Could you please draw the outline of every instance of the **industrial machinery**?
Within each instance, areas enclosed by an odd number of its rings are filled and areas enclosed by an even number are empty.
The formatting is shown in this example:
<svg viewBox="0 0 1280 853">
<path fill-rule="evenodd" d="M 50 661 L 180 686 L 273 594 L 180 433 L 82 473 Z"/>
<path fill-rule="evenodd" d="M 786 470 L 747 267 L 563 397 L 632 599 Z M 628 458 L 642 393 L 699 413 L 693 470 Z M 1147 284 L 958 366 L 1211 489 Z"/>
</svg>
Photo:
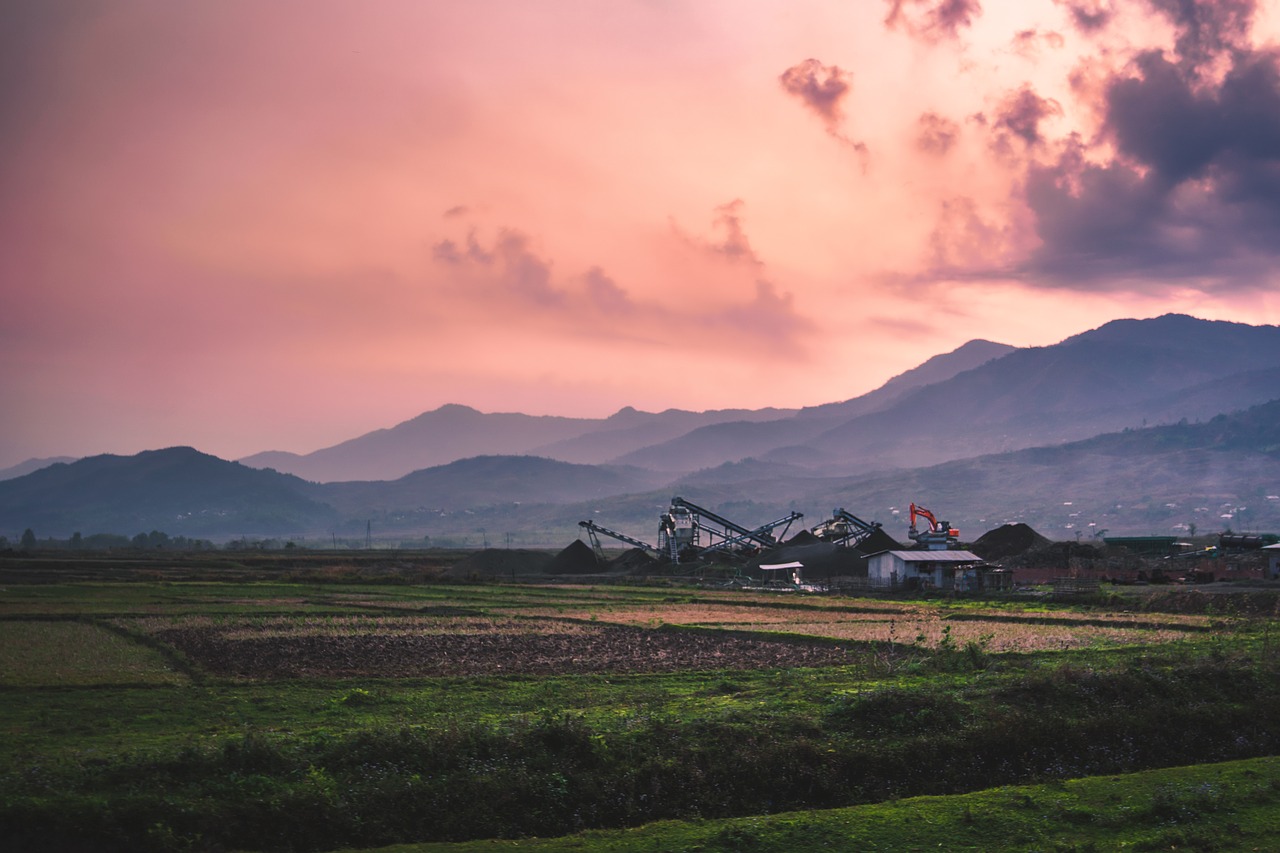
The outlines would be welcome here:
<svg viewBox="0 0 1280 853">
<path fill-rule="evenodd" d="M 608 561 L 599 538 L 600 533 L 657 555 L 661 555 L 661 551 L 654 546 L 616 531 L 609 529 L 590 520 L 580 521 L 579 526 L 586 529 L 598 562 L 602 565 Z"/>
<path fill-rule="evenodd" d="M 910 503 L 910 522 L 908 537 L 927 550 L 946 550 L 958 543 L 959 529 L 951 528 L 948 521 L 939 521 L 933 513 L 924 508 Z M 922 531 L 917 528 L 917 517 L 925 519 L 929 522 L 928 528 Z"/>
<path fill-rule="evenodd" d="M 855 547 L 883 526 L 878 522 L 866 522 L 842 508 L 833 509 L 832 517 L 812 528 L 810 532 L 824 541 L 847 547 Z"/>
<path fill-rule="evenodd" d="M 688 562 L 739 546 L 746 548 L 762 548 L 775 546 L 793 522 L 803 518 L 803 514 L 795 512 L 756 528 L 749 529 L 678 496 L 673 498 L 669 509 L 659 516 L 659 535 L 657 547 L 609 529 L 591 521 L 583 521 L 578 524 L 588 531 L 596 556 L 603 560 L 603 549 L 598 538 L 601 533 L 650 552 L 673 563 Z M 777 537 L 772 532 L 780 527 L 784 529 Z"/>
<path fill-rule="evenodd" d="M 678 496 L 673 498 L 669 510 L 659 517 L 659 546 L 663 554 L 673 562 L 699 558 L 740 545 L 747 547 L 773 547 L 786 533 L 792 523 L 803 518 L 803 513 L 791 512 L 783 517 L 753 529 L 749 529 Z M 706 533 L 709 541 L 703 545 L 701 533 Z M 782 533 L 776 536 L 772 532 L 779 527 L 783 527 Z"/>
</svg>

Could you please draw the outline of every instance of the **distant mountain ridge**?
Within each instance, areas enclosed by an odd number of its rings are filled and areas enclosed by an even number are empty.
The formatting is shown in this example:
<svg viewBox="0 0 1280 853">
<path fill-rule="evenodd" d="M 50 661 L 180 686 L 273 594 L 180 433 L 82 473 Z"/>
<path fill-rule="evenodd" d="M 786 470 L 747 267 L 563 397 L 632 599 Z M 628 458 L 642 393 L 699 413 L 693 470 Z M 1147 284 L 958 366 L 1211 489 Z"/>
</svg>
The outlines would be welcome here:
<svg viewBox="0 0 1280 853">
<path fill-rule="evenodd" d="M 807 439 L 858 414 L 878 410 L 913 389 L 941 381 L 1012 351 L 1014 347 L 977 339 L 890 379 L 881 388 L 852 400 L 799 410 L 768 408 L 756 410 L 732 409 L 697 412 L 673 409 L 651 414 L 627 406 L 605 419 L 533 416 L 516 413 L 486 413 L 458 404 L 448 404 L 387 429 L 378 430 L 308 454 L 268 451 L 240 459 L 243 464 L 280 471 L 318 482 L 394 480 L 410 472 L 480 455 L 534 455 L 575 463 L 647 467 L 657 472 L 682 473 L 742 458 Z"/>
<path fill-rule="evenodd" d="M 298 478 L 222 460 L 186 446 L 143 452 L 133 456 L 101 455 L 49 466 L 17 478 L 0 482 L 0 517 L 4 523 L 41 530 L 43 535 L 69 536 L 72 532 L 163 532 L 196 535 L 273 534 L 282 530 L 322 528 L 337 517 L 332 508 L 307 496 L 307 484 Z"/>
<path fill-rule="evenodd" d="M 1018 349 L 977 341 L 905 373 L 863 397 L 800 411 L 783 410 L 643 413 L 629 408 L 599 420 L 486 414 L 453 405 L 323 451 L 313 463 L 361 470 L 366 461 L 404 460 L 421 443 L 446 455 L 492 438 L 596 458 L 620 447 L 634 447 L 608 464 L 570 462 L 535 453 L 480 453 L 391 478 L 318 483 L 177 447 L 128 457 L 102 456 L 53 465 L 0 483 L 0 533 L 15 535 L 29 525 L 43 535 L 151 530 L 207 536 L 351 529 L 375 522 L 382 530 L 433 536 L 479 529 L 521 531 L 545 544 L 577 533 L 576 522 L 586 517 L 651 538 L 654 519 L 674 493 L 762 524 L 789 508 L 822 517 L 837 505 L 886 524 L 910 502 L 922 503 L 967 526 L 1012 521 L 1058 525 L 1057 534 L 1113 527 L 1145 533 L 1172 524 L 1280 524 L 1280 438 L 1274 433 L 1280 387 L 1280 327 L 1214 322 L 1170 314 L 1150 320 L 1115 321 L 1052 346 Z M 676 436 L 640 448 L 633 444 L 672 433 Z"/>
<path fill-rule="evenodd" d="M 1111 433 L 1063 445 L 1034 448 L 864 476 L 823 476 L 811 470 L 750 459 L 665 482 L 642 470 L 580 465 L 533 457 L 480 457 L 416 472 L 398 481 L 319 484 L 218 459 L 184 447 L 147 452 L 131 457 L 101 456 L 53 466 L 0 484 L 0 531 L 33 527 L 42 537 L 109 532 L 130 535 L 155 529 L 168 533 L 231 538 L 246 535 L 314 537 L 335 530 L 361 534 L 371 522 L 382 536 L 463 540 L 486 527 L 518 536 L 522 545 L 553 546 L 578 535 L 577 521 L 587 517 L 652 542 L 658 513 L 676 493 L 736 519 L 763 524 L 790 508 L 803 512 L 808 527 L 841 505 L 904 539 L 906 504 L 913 501 L 931 507 L 971 538 L 1010 520 L 1029 524 L 1055 539 L 1074 534 L 1165 532 L 1194 523 L 1204 532 L 1225 528 L 1280 530 L 1280 399 L 1237 413 L 1220 415 L 1204 423 L 1176 424 Z"/>
<path fill-rule="evenodd" d="M 76 457 L 60 456 L 45 458 L 31 458 L 11 467 L 0 469 L 0 481 L 15 478 L 52 465 L 62 463 L 74 462 Z"/>
<path fill-rule="evenodd" d="M 769 418 L 792 414 L 792 410 L 725 410 L 702 412 L 671 410 L 654 414 L 625 408 L 605 419 L 534 416 L 517 413 L 484 413 L 467 406 L 448 404 L 387 429 L 378 430 L 305 455 L 276 451 L 260 453 L 238 460 L 251 467 L 270 468 L 320 482 L 382 480 L 398 479 L 409 472 L 480 455 L 540 455 L 571 462 L 603 463 L 617 454 L 610 449 L 617 446 L 628 447 L 682 433 L 704 424 L 727 420 Z"/>
<path fill-rule="evenodd" d="M 43 537 L 67 537 L 74 532 L 135 534 L 153 530 L 215 538 L 362 535 L 368 523 L 382 536 L 464 540 L 484 529 L 517 535 L 525 546 L 553 547 L 579 535 L 576 522 L 587 517 L 652 543 L 659 513 L 675 493 L 744 523 L 763 524 L 790 510 L 804 511 L 806 529 L 822 520 L 837 505 L 884 525 L 892 537 L 905 539 L 905 507 L 912 501 L 932 508 L 970 539 L 1013 520 L 1058 539 L 1104 532 L 1142 534 L 1182 529 L 1280 530 L 1280 399 L 1200 423 L 1174 424 L 1100 435 L 1080 441 L 860 476 L 826 476 L 809 469 L 749 460 L 665 481 L 644 470 L 579 465 L 527 456 L 487 456 L 426 469 L 392 482 L 319 484 L 222 460 L 183 447 L 132 456 L 101 456 L 53 466 L 0 484 L 0 531 L 33 528 Z"/>
</svg>

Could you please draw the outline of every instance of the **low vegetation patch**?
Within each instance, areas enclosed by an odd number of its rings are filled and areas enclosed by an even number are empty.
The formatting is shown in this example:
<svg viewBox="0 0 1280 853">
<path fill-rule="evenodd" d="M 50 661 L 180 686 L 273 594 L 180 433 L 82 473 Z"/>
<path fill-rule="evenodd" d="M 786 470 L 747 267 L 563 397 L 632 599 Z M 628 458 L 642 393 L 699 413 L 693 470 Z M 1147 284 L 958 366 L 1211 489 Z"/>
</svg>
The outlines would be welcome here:
<svg viewBox="0 0 1280 853">
<path fill-rule="evenodd" d="M 12 688 L 86 686 L 117 684 L 176 684 L 187 679 L 166 657 L 154 650 L 97 625 L 76 621 L 0 620 L 0 687 Z"/>
<path fill-rule="evenodd" d="M 1232 613 L 1169 615 L 1064 607 L 988 606 L 632 588 L 215 583 L 56 584 L 14 597 L 23 613 L 0 622 L 1 725 L 10 736 L 0 748 L 0 845 L 13 849 L 316 851 L 409 842 L 522 839 L 690 819 L 688 842 L 660 849 L 871 849 L 880 837 L 813 811 L 1021 783 L 1046 785 L 999 805 L 972 799 L 940 838 L 968 839 L 980 850 L 1004 828 L 1026 845 L 1053 850 L 1036 826 L 1107 827 L 1070 799 L 1042 794 L 1064 779 L 1280 753 L 1280 688 L 1270 619 Z M 1241 790 L 1219 781 L 1204 789 L 1166 779 L 1166 788 L 1128 801 L 1136 845 L 1196 847 Z M 64 676 L 57 661 L 80 655 L 81 674 Z"/>
</svg>

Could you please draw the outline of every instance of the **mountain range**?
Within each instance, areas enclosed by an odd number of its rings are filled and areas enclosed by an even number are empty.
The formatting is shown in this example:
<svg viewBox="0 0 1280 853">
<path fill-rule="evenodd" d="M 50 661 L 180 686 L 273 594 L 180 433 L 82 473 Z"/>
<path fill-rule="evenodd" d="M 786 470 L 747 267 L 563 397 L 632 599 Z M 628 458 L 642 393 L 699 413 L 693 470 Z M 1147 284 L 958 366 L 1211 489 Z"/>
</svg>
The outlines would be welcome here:
<svg viewBox="0 0 1280 853">
<path fill-rule="evenodd" d="M 1051 346 L 1022 349 L 980 340 L 929 360 L 861 397 L 803 409 L 640 412 L 626 408 L 603 420 L 486 413 L 451 405 L 311 454 L 267 452 L 230 463 L 185 447 L 56 463 L 0 482 L 0 534 L 32 527 L 42 536 L 150 530 L 215 538 L 248 535 L 307 537 L 362 532 L 371 524 L 382 536 L 478 544 L 476 531 L 503 531 L 525 545 L 556 545 L 577 534 L 576 522 L 585 517 L 652 542 L 657 514 L 676 493 L 744 523 L 761 524 L 797 508 L 811 527 L 837 505 L 886 524 L 892 535 L 905 539 L 905 504 L 922 503 L 977 535 L 1004 521 L 1026 521 L 1052 537 L 1219 528 L 1280 528 L 1280 349 L 1280 328 L 1170 316 L 1116 321 Z"/>
</svg>

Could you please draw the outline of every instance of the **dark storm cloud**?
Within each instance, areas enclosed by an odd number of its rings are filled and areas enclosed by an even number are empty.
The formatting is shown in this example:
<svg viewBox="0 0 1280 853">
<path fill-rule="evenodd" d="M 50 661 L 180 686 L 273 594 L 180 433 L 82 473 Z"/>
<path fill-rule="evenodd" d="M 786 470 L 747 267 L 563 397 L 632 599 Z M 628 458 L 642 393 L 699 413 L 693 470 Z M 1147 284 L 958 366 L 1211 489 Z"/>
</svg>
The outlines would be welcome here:
<svg viewBox="0 0 1280 853">
<path fill-rule="evenodd" d="M 450 266 L 474 270 L 483 269 L 492 271 L 491 282 L 503 294 L 542 307 L 554 307 L 565 303 L 568 294 L 552 285 L 550 263 L 538 257 L 531 248 L 528 235 L 513 229 L 502 229 L 494 241 L 492 248 L 486 249 L 478 241 L 473 230 L 468 234 L 465 247 L 450 239 L 443 239 L 432 246 L 432 254 L 435 261 Z"/>
<path fill-rule="evenodd" d="M 1255 286 L 1280 258 L 1280 64 L 1274 51 L 1247 51 L 1231 47 L 1231 66 L 1218 86 L 1206 86 L 1183 60 L 1172 62 L 1156 52 L 1140 55 L 1126 72 L 1115 77 L 1106 89 L 1105 135 L 1114 143 L 1118 158 L 1106 165 L 1088 161 L 1078 140 L 1067 144 L 1052 163 L 1031 167 L 1025 193 L 1043 243 L 1029 269 L 1065 285 L 1105 286 L 1110 279 L 1205 279 L 1205 289 Z M 1218 27 L 1199 18 L 1203 33 Z"/>
<path fill-rule="evenodd" d="M 930 111 L 921 115 L 918 120 L 918 132 L 916 140 L 917 146 L 920 150 L 940 156 L 948 153 L 955 143 L 959 135 L 959 126 L 953 121 Z"/>
<path fill-rule="evenodd" d="M 1109 24 L 1115 14 L 1114 5 L 1108 0 L 1054 0 L 1057 4 L 1066 7 L 1077 30 L 1087 35 L 1099 32 Z"/>
<path fill-rule="evenodd" d="M 1224 53 L 1247 48 L 1249 33 L 1256 10 L 1256 0 L 1148 0 L 1152 7 L 1167 18 L 1177 30 L 1176 49 L 1184 67 L 1191 70 L 1199 70 Z"/>
<path fill-rule="evenodd" d="M 1040 97 L 1028 85 L 1007 96 L 999 107 L 992 126 L 999 140 L 1005 141 L 1009 135 L 1019 138 L 1029 147 L 1038 146 L 1043 140 L 1039 125 L 1044 119 L 1063 114 L 1060 105 L 1054 100 Z"/>
<path fill-rule="evenodd" d="M 810 58 L 788 69 L 781 74 L 779 80 L 784 90 L 798 98 L 811 110 L 821 118 L 828 129 L 833 131 L 843 118 L 841 103 L 851 89 L 851 75 L 837 66 L 826 66 L 816 59 Z"/>
<path fill-rule="evenodd" d="M 891 7 L 883 23 L 890 29 L 902 29 L 914 37 L 930 41 L 956 38 L 960 30 L 971 26 L 974 19 L 980 15 L 982 10 L 978 0 L 885 0 Z"/>
<path fill-rule="evenodd" d="M 1015 34 L 1011 42 L 1011 48 L 1013 52 L 1028 59 L 1036 59 L 1040 54 L 1042 45 L 1054 50 L 1064 48 L 1065 40 L 1061 34 L 1055 31 L 1042 31 L 1033 28 L 1021 31 Z"/>
<path fill-rule="evenodd" d="M 864 174 L 868 167 L 868 150 L 866 144 L 844 134 L 839 127 L 844 118 L 842 103 L 851 90 L 852 74 L 834 65 L 826 66 L 816 59 L 810 58 L 784 71 L 779 77 L 779 82 L 785 91 L 798 99 L 821 119 L 828 134 L 854 150 L 859 158 Z"/>
</svg>

